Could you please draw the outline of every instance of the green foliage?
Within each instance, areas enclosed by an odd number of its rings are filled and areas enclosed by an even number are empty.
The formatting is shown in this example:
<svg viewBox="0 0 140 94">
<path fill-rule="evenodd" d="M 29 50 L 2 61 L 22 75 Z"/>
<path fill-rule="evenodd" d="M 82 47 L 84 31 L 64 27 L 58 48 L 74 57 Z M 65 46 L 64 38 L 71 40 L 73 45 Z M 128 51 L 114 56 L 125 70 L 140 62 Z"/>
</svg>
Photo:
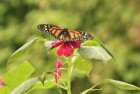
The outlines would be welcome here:
<svg viewBox="0 0 140 94">
<path fill-rule="evenodd" d="M 11 94 L 22 94 L 31 89 L 36 83 L 38 79 L 39 78 L 33 78 L 29 79 L 21 84 L 10 93 Z"/>
<path fill-rule="evenodd" d="M 74 57 L 74 62 L 73 60 L 74 66 L 74 72 L 76 72 L 80 74 L 84 74 L 88 76 L 89 76 L 89 74 L 92 68 L 92 64 L 90 60 L 82 57 L 80 56 L 74 56 L 73 59 Z"/>
<path fill-rule="evenodd" d="M 10 94 L 11 91 L 9 87 L 7 86 L 5 86 L 0 89 L 0 94 Z"/>
<path fill-rule="evenodd" d="M 101 84 L 105 83 L 109 83 L 121 89 L 126 90 L 140 90 L 140 88 L 130 84 L 120 81 L 109 79 L 106 79 L 102 80 L 98 82 L 92 87 L 81 93 L 82 94 L 86 94 L 90 91 L 94 90 L 95 87 Z"/>
<path fill-rule="evenodd" d="M 94 38 L 93 40 L 89 40 L 82 43 L 82 46 L 102 46 L 100 40 L 95 37 Z"/>
<path fill-rule="evenodd" d="M 117 87 L 124 90 L 140 90 L 140 88 L 130 84 L 120 81 L 110 79 L 106 79 L 100 82 L 103 83 L 107 83 L 107 82 L 112 84 Z"/>
<path fill-rule="evenodd" d="M 31 51 L 31 50 L 37 42 L 38 41 L 44 41 L 42 37 L 36 37 L 38 38 L 34 38 L 34 39 L 30 41 L 25 44 L 11 55 L 8 60 L 8 64 L 9 63 L 18 59 L 26 54 L 30 51 Z"/>
<path fill-rule="evenodd" d="M 38 82 L 38 77 L 34 78 L 31 78 L 25 81 L 13 90 L 10 94 L 24 94 L 25 92 L 29 92 L 36 89 L 45 89 L 54 87 L 55 85 L 54 81 L 51 80 L 47 81 L 47 79 L 44 83 L 44 86 L 39 80 Z M 7 92 L 6 94 L 8 94 Z"/>
<path fill-rule="evenodd" d="M 80 47 L 79 51 L 78 49 L 79 54 L 83 56 L 84 57 L 91 59 L 104 60 L 102 61 L 106 62 L 112 58 L 106 51 L 105 49 L 104 49 L 100 46 L 84 46 Z"/>
<path fill-rule="evenodd" d="M 140 90 L 140 88 L 130 84 L 120 81 L 109 79 L 105 79 L 97 83 L 96 84 L 95 86 L 105 83 L 109 83 L 112 84 L 117 87 L 124 90 Z"/>
<path fill-rule="evenodd" d="M 0 89 L 0 94 L 2 93 L 3 94 L 22 94 L 28 91 L 31 91 L 37 89 L 50 88 L 54 86 L 55 86 L 55 85 L 54 81 L 50 80 L 45 80 L 43 85 L 41 82 L 42 81 L 38 81 L 38 77 L 36 77 L 28 79 L 32 74 L 34 72 L 34 68 L 29 64 L 30 63 L 26 61 L 17 68 L 13 70 L 6 73 L 3 77 L 3 82 L 5 86 L 2 87 L 2 89 Z"/>
<path fill-rule="evenodd" d="M 30 77 L 31 75 L 35 70 L 29 62 L 25 61 L 24 63 L 14 70 L 10 71 L 5 74 L 4 73 L 3 80 L 3 81 L 5 84 L 7 86 L 12 90 L 19 85 L 24 81 Z"/>
<path fill-rule="evenodd" d="M 114 56 L 111 54 L 109 50 L 107 50 L 107 49 L 103 44 L 98 38 L 94 37 L 94 39 L 89 41 L 87 41 L 83 43 L 82 42 L 82 47 L 78 50 L 81 55 L 88 58 L 92 59 L 103 60 L 105 62 L 106 62 L 112 58 L 115 60 Z M 88 48 L 88 52 L 87 50 Z"/>
<path fill-rule="evenodd" d="M 41 82 L 42 81 L 38 81 L 35 85 L 31 90 L 31 91 L 37 89 L 45 89 L 52 88 L 57 85 L 55 84 L 54 79 L 53 80 L 49 79 L 50 80 L 45 80 L 43 85 Z"/>
</svg>

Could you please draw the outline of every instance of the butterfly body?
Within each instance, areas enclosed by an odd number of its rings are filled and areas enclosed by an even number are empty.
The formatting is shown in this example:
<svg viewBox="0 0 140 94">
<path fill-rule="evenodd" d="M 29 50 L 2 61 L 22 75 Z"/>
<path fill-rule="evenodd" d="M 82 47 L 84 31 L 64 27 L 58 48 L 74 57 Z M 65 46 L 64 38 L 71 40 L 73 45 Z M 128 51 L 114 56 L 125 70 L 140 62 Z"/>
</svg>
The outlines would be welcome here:
<svg viewBox="0 0 140 94">
<path fill-rule="evenodd" d="M 94 39 L 92 38 L 94 37 L 89 34 L 85 32 L 73 30 L 68 30 L 67 28 L 63 28 L 50 24 L 41 24 L 37 26 L 40 31 L 47 32 L 56 39 L 64 41 L 68 41 L 83 40 L 89 40 Z"/>
</svg>

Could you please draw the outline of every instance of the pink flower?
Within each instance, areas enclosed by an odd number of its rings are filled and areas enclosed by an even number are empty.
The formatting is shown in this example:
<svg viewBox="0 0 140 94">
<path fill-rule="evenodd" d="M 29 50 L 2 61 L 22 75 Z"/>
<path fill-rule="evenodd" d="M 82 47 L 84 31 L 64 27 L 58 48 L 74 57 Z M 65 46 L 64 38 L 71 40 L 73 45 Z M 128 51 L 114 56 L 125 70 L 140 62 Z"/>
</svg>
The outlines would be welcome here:
<svg viewBox="0 0 140 94">
<path fill-rule="evenodd" d="M 59 80 L 61 75 L 61 69 L 56 69 L 55 77 L 55 81 L 57 84 Z"/>
<path fill-rule="evenodd" d="M 52 42 L 52 47 L 56 47 L 60 46 L 57 51 L 57 54 L 60 56 L 64 56 L 68 57 L 72 55 L 73 54 L 74 48 L 79 48 L 81 46 L 81 42 L 77 40 L 78 41 L 69 41 L 63 42 L 65 41 L 60 41 Z"/>
<path fill-rule="evenodd" d="M 2 88 L 2 79 L 0 77 L 0 88 Z"/>
<path fill-rule="evenodd" d="M 62 61 L 59 59 L 58 58 L 56 63 L 56 67 L 55 80 L 57 84 L 60 78 L 61 74 Z"/>
<path fill-rule="evenodd" d="M 56 68 L 58 69 L 62 67 L 62 61 L 59 59 L 57 59 Z"/>
</svg>

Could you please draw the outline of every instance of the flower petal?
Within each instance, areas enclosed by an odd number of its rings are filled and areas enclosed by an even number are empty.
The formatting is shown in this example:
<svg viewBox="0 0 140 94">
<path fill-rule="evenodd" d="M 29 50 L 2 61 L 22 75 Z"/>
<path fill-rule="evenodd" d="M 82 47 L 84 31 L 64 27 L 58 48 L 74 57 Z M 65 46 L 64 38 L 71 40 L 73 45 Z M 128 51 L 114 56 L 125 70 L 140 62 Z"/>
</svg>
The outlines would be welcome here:
<svg viewBox="0 0 140 94">
<path fill-rule="evenodd" d="M 52 42 L 52 47 L 57 47 L 63 43 L 63 41 L 56 41 Z"/>
<path fill-rule="evenodd" d="M 61 69 L 56 69 L 55 77 L 55 81 L 57 84 L 59 80 L 61 75 Z"/>
<path fill-rule="evenodd" d="M 2 79 L 0 77 L 0 88 L 2 88 Z"/>
<path fill-rule="evenodd" d="M 74 50 L 73 49 L 70 44 L 67 43 L 66 48 L 64 55 L 64 56 L 68 57 L 72 55 Z"/>
<path fill-rule="evenodd" d="M 62 61 L 59 59 L 57 59 L 56 68 L 57 69 L 61 68 L 62 66 Z"/>
<path fill-rule="evenodd" d="M 68 42 L 74 47 L 72 48 L 79 48 L 81 46 L 81 42 L 77 40 L 78 41 L 72 41 Z"/>
<path fill-rule="evenodd" d="M 65 51 L 65 45 L 63 44 L 58 48 L 57 53 L 59 56 L 63 56 Z"/>
<path fill-rule="evenodd" d="M 68 42 L 64 42 L 57 51 L 57 53 L 59 56 L 63 56 L 63 55 L 67 57 L 72 55 L 73 54 L 73 50 L 71 46 Z"/>
</svg>

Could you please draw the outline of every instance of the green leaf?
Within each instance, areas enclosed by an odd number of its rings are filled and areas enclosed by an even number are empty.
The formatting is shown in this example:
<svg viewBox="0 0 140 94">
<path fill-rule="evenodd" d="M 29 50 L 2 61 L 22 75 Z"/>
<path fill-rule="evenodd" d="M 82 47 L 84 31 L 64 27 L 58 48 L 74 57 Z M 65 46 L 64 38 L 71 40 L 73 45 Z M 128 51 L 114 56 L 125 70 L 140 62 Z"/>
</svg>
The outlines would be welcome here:
<svg viewBox="0 0 140 94">
<path fill-rule="evenodd" d="M 46 78 L 46 72 L 44 72 L 39 78 L 39 79 L 42 83 L 44 86 L 44 82 Z"/>
<path fill-rule="evenodd" d="M 87 59 L 80 56 L 76 56 L 72 58 L 75 58 L 75 60 L 73 60 L 74 64 L 74 71 L 78 73 L 86 74 L 88 76 L 92 68 L 92 64 L 90 60 Z"/>
<path fill-rule="evenodd" d="M 90 59 L 94 59 L 101 60 L 105 62 L 111 59 L 112 57 L 110 55 L 103 47 L 99 46 L 81 46 L 78 50 L 79 54 L 84 57 Z"/>
<path fill-rule="evenodd" d="M 35 38 L 32 40 L 28 42 L 21 47 L 10 56 L 8 60 L 8 63 L 10 63 L 18 59 L 28 53 L 30 52 L 28 51 L 31 51 L 35 44 L 39 41 L 44 41 L 46 40 L 42 37 L 38 37 L 36 38 Z"/>
<path fill-rule="evenodd" d="M 96 83 L 95 85 L 81 93 L 79 94 L 86 94 L 94 89 L 95 87 L 104 83 L 109 83 L 121 89 L 126 90 L 140 90 L 140 87 L 135 86 L 131 84 L 126 83 L 121 81 L 110 79 L 106 79 L 102 80 Z"/>
<path fill-rule="evenodd" d="M 105 79 L 101 81 L 96 84 L 96 86 L 103 83 L 110 83 L 117 87 L 121 89 L 128 90 L 140 90 L 140 87 L 135 86 L 131 84 L 126 83 L 121 81 L 110 79 Z"/>
<path fill-rule="evenodd" d="M 140 90 L 140 88 L 131 84 L 130 84 L 120 81 L 109 79 L 104 80 L 107 82 L 108 82 L 121 89 L 128 90 Z"/>
<path fill-rule="evenodd" d="M 10 94 L 10 90 L 7 86 L 3 86 L 0 90 L 0 94 Z"/>
<path fill-rule="evenodd" d="M 101 46 L 101 43 L 99 39 L 95 38 L 93 40 L 89 40 L 84 42 L 83 44 L 82 42 L 82 46 Z"/>
<path fill-rule="evenodd" d="M 114 60 L 115 62 L 115 59 L 113 55 L 111 53 L 103 44 L 104 43 L 101 43 L 101 47 L 103 47 L 106 51 Z"/>
<path fill-rule="evenodd" d="M 111 53 L 104 45 L 96 36 L 93 40 L 85 41 L 86 42 L 82 43 L 82 46 L 99 46 L 103 48 L 115 61 L 115 58 L 114 57 Z"/>
<path fill-rule="evenodd" d="M 32 90 L 39 89 L 44 89 L 51 88 L 55 86 L 56 86 L 56 85 L 54 80 L 46 80 L 45 79 L 44 84 L 43 86 L 42 82 L 38 81 L 32 89 Z"/>
<path fill-rule="evenodd" d="M 38 79 L 39 78 L 32 78 L 27 80 L 21 84 L 10 93 L 11 94 L 22 94 L 26 92 L 32 88 L 36 83 Z"/>
<path fill-rule="evenodd" d="M 3 76 L 3 80 L 6 85 L 7 86 L 11 89 L 13 89 L 19 85 L 20 84 L 27 79 L 28 79 L 28 77 L 34 72 L 34 68 L 33 68 L 31 64 L 30 66 L 30 62 L 29 64 L 26 60 L 24 63 L 19 66 L 19 67 L 14 70 L 8 72 Z"/>
</svg>

